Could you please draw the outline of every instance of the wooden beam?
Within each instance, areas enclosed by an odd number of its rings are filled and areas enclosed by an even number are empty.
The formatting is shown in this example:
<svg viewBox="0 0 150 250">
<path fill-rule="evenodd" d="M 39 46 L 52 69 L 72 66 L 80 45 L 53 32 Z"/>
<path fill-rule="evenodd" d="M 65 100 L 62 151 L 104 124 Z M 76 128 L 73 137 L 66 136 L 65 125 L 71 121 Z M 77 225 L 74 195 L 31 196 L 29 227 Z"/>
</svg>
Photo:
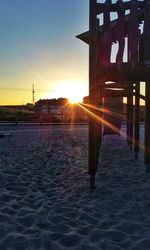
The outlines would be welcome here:
<svg viewBox="0 0 150 250">
<path fill-rule="evenodd" d="M 138 62 L 133 65 L 131 64 L 133 63 L 122 63 L 119 68 L 116 63 L 110 63 L 110 65 L 109 67 L 105 67 L 101 65 L 97 65 L 97 75 L 98 79 L 103 79 L 103 81 L 124 82 L 137 82 L 144 81 L 149 78 L 150 72 L 150 64 L 149 66 L 145 63 L 140 63 Z"/>
<path fill-rule="evenodd" d="M 122 2 L 121 4 L 114 3 L 113 5 L 113 3 L 109 5 L 109 6 L 108 8 L 107 4 L 103 3 L 97 3 L 97 9 L 96 14 L 98 15 L 106 11 L 111 12 L 116 12 L 120 10 L 120 8 L 123 8 L 125 10 L 129 10 L 130 8 L 130 1 L 126 2 Z M 138 8 L 143 8 L 144 6 L 144 1 L 142 2 L 138 2 Z"/>
<path fill-rule="evenodd" d="M 144 73 L 144 72 L 140 74 L 132 73 L 133 74 L 127 73 L 127 75 L 124 71 L 124 73 L 120 73 L 118 70 L 118 74 L 116 71 L 116 73 L 112 73 L 112 71 L 109 75 L 109 73 L 101 73 L 101 75 L 98 75 L 98 79 L 104 79 L 102 80 L 106 82 L 109 81 L 115 81 L 117 82 L 125 80 L 126 81 L 139 82 L 143 82 L 141 81 L 145 82 L 147 77 L 150 73 L 150 72 L 146 73 Z"/>
<path fill-rule="evenodd" d="M 116 83 L 107 83 L 103 86 L 106 88 L 119 88 L 132 89 L 133 87 L 133 85 L 127 83 L 121 82 L 123 83 L 114 82 Z"/>
<path fill-rule="evenodd" d="M 105 89 L 103 92 L 103 97 L 109 96 L 110 97 L 117 97 L 122 96 L 123 97 L 127 96 L 132 92 L 129 90 L 117 90 Z"/>
<path fill-rule="evenodd" d="M 145 96 L 141 94 L 139 94 L 139 98 L 145 101 Z"/>
</svg>

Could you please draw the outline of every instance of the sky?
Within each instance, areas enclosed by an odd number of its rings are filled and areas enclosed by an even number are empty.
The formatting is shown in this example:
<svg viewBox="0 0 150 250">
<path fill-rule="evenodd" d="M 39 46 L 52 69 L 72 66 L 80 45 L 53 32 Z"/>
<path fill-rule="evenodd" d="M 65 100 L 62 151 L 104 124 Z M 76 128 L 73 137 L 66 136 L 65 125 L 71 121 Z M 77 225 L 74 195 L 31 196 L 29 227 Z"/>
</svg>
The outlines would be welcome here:
<svg viewBox="0 0 150 250">
<path fill-rule="evenodd" d="M 24 0 L 0 0 L 0 105 L 8 105 L 32 103 L 32 86 L 34 83 L 35 93 L 35 102 L 40 99 L 64 97 L 77 96 L 81 99 L 88 94 L 88 46 L 74 36 L 88 30 L 89 22 L 89 0 Z"/>
<path fill-rule="evenodd" d="M 32 88 L 33 82 L 35 89 L 35 100 L 58 97 L 67 97 L 71 91 L 83 96 L 88 94 L 88 46 L 74 36 L 88 30 L 88 1 L 86 0 L 38 0 L 0 0 L 0 105 L 8 104 L 10 105 L 32 103 Z"/>
</svg>

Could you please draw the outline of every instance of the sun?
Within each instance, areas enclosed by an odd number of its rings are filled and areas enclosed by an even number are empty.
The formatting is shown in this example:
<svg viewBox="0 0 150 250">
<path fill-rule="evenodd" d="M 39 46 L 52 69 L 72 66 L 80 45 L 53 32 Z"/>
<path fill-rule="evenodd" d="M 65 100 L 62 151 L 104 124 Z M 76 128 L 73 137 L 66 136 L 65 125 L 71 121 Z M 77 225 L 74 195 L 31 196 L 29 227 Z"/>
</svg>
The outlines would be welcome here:
<svg viewBox="0 0 150 250">
<path fill-rule="evenodd" d="M 81 98 L 78 96 L 72 96 L 68 97 L 70 105 L 71 104 L 81 103 L 82 102 L 82 98 Z"/>
<path fill-rule="evenodd" d="M 56 96 L 65 97 L 69 100 L 70 105 L 71 104 L 79 103 L 83 102 L 83 97 L 86 96 L 86 91 L 84 85 L 83 86 L 82 82 L 70 80 L 62 82 L 61 83 L 57 85 L 56 93 L 58 95 Z"/>
</svg>

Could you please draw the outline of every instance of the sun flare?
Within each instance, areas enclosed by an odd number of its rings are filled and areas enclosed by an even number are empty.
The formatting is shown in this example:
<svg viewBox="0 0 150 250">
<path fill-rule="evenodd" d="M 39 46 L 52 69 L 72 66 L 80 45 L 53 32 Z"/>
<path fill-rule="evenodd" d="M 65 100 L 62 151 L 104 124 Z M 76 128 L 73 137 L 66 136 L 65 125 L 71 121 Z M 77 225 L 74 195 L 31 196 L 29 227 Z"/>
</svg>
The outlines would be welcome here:
<svg viewBox="0 0 150 250">
<path fill-rule="evenodd" d="M 57 84 L 56 94 L 57 96 L 62 97 L 66 97 L 69 101 L 70 104 L 80 103 L 83 102 L 83 97 L 87 95 L 86 92 L 87 92 L 84 84 L 81 82 L 76 81 L 72 80 L 68 81 L 62 82 L 58 85 Z"/>
<path fill-rule="evenodd" d="M 72 96 L 67 99 L 69 99 L 69 103 L 72 104 L 81 103 L 82 101 L 82 99 L 77 96 Z"/>
</svg>

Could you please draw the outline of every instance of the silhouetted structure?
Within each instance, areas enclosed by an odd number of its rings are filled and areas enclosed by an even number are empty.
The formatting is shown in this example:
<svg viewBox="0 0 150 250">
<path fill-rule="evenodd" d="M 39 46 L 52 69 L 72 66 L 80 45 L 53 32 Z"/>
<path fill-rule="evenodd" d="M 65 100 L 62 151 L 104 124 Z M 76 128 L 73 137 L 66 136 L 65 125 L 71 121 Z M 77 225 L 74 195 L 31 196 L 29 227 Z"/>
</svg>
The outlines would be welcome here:
<svg viewBox="0 0 150 250">
<path fill-rule="evenodd" d="M 139 101 L 141 97 L 145 102 L 145 141 L 144 160 L 148 170 L 149 170 L 150 160 L 150 0 L 139 1 L 135 0 L 123 2 L 122 0 L 118 0 L 116 3 L 112 3 L 111 0 L 106 0 L 105 3 L 98 3 L 97 0 L 90 0 L 89 23 L 89 31 L 79 35 L 77 37 L 88 44 L 89 44 L 89 105 L 86 107 L 95 114 L 94 118 L 91 117 L 89 123 L 89 171 L 91 182 L 91 188 L 94 188 L 94 183 L 99 153 L 99 148 L 101 144 L 102 136 L 102 124 L 105 122 L 101 119 L 101 124 L 95 120 L 95 115 L 98 118 L 102 118 L 103 113 L 102 110 L 96 107 L 101 106 L 103 101 L 109 97 L 115 97 L 116 104 L 121 105 L 121 99 L 119 98 L 127 97 L 127 140 L 131 149 L 134 144 L 135 157 L 138 158 L 139 146 Z M 118 43 L 118 49 L 115 62 L 111 63 L 112 43 Z M 115 124 L 110 118 L 111 124 L 107 124 L 108 128 L 112 128 L 115 132 L 120 130 L 119 124 Z M 140 81 L 146 82 L 145 86 L 145 96 L 140 95 Z M 114 12 L 118 15 L 115 20 L 111 21 L 111 16 Z M 135 111 L 133 108 L 133 96 L 135 96 Z M 100 20 L 102 24 L 99 25 L 98 15 L 102 14 Z M 126 58 L 126 63 L 123 59 L 124 53 Z M 143 25 L 143 29 L 139 29 L 141 24 Z M 125 51 L 125 43 L 127 43 L 127 48 Z"/>
<path fill-rule="evenodd" d="M 56 99 L 46 99 L 40 100 L 35 103 L 35 116 L 39 119 L 44 122 L 83 122 L 81 121 L 85 122 L 88 120 L 87 116 L 83 110 L 82 111 L 81 107 L 76 104 L 73 105 L 68 102 L 70 101 L 66 98 L 60 98 Z"/>
<path fill-rule="evenodd" d="M 32 104 L 35 105 L 35 91 L 34 84 L 33 82 L 32 89 Z"/>
<path fill-rule="evenodd" d="M 69 102 L 70 101 L 66 98 L 60 98 L 56 99 L 46 99 L 40 100 L 35 103 L 35 114 L 39 117 L 41 121 L 47 121 L 51 122 L 56 121 L 63 121 L 64 117 L 64 109 Z"/>
</svg>

